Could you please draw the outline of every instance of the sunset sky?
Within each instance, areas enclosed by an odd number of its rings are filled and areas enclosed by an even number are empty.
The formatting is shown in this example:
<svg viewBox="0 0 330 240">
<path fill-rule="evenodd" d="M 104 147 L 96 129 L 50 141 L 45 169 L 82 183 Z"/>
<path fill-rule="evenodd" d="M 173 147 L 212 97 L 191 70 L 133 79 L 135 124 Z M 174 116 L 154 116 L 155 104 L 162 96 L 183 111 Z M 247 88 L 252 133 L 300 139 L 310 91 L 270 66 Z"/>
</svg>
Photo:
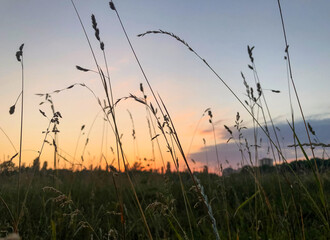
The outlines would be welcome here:
<svg viewBox="0 0 330 240">
<path fill-rule="evenodd" d="M 246 45 L 254 46 L 253 55 L 260 80 L 274 122 L 279 129 L 281 146 L 286 159 L 294 158 L 293 149 L 287 147 L 292 141 L 292 134 L 286 120 L 291 120 L 285 54 L 285 47 L 277 1 L 246 0 L 228 1 L 182 1 L 129 0 L 114 2 L 138 56 L 154 90 L 160 94 L 173 119 L 184 150 L 197 163 L 190 162 L 192 167 L 198 171 L 207 161 L 213 169 L 216 165 L 213 133 L 207 114 L 202 118 L 205 109 L 212 108 L 220 161 L 226 167 L 236 167 L 240 160 L 238 148 L 233 141 L 226 143 L 229 136 L 223 125 L 233 128 L 236 112 L 240 113 L 245 129 L 242 134 L 252 142 L 252 119 L 233 96 L 207 67 L 183 45 L 166 35 L 150 35 L 140 38 L 136 36 L 146 31 L 160 29 L 174 33 L 183 39 L 211 65 L 241 99 L 246 100 L 241 70 L 246 77 L 247 83 L 255 88 L 253 73 L 248 67 L 250 63 Z M 23 49 L 25 82 L 24 103 L 23 162 L 29 165 L 38 154 L 49 121 L 40 113 L 39 109 L 51 116 L 50 104 L 38 104 L 45 99 L 34 94 L 48 93 L 65 88 L 75 83 L 83 83 L 90 87 L 102 101 L 105 97 L 99 77 L 95 73 L 76 71 L 76 65 L 91 69 L 96 69 L 89 47 L 72 5 L 70 1 L 18 0 L 2 0 L 0 4 L 0 29 L 1 33 L 0 58 L 0 127 L 9 137 L 18 152 L 20 127 L 20 101 L 16 106 L 15 114 L 9 115 L 9 109 L 15 102 L 21 90 L 21 67 L 15 56 L 21 43 L 25 44 Z M 306 118 L 312 125 L 320 142 L 330 144 L 330 103 L 329 99 L 330 61 L 329 1 L 290 0 L 281 2 L 287 31 L 293 74 Z M 97 102 L 91 93 L 85 88 L 77 86 L 52 96 L 55 107 L 64 118 L 60 120 L 58 140 L 59 153 L 72 162 L 79 163 L 87 135 L 90 134 L 84 157 L 86 166 L 99 164 L 102 152 L 111 163 L 113 156 L 109 147 L 115 148 L 114 134 L 104 120 Z M 102 68 L 104 68 L 103 58 L 91 24 L 91 14 L 95 15 L 106 50 L 115 99 L 127 96 L 131 93 L 140 97 L 139 83 L 143 83 L 147 95 L 153 100 L 123 33 L 115 12 L 109 9 L 108 1 L 75 0 L 75 2 Z M 146 111 L 142 105 L 131 100 L 119 102 L 116 113 L 126 155 L 131 165 L 140 156 L 145 166 L 160 168 L 162 164 L 155 139 L 155 163 L 148 160 L 153 158 Z M 16 153 L 4 133 L 0 130 L 0 162 L 8 159 Z M 307 140 L 295 98 L 294 107 L 298 136 L 303 143 Z M 40 162 L 48 161 L 53 166 L 53 147 L 46 144 Z M 273 157 L 268 153 L 266 138 L 261 133 L 262 142 L 259 157 Z M 158 136 L 165 161 L 170 161 L 163 139 Z M 132 123 L 127 109 L 132 114 L 136 132 L 135 143 L 132 137 Z M 60 158 L 60 167 L 70 167 Z M 269 89 L 281 90 L 281 93 L 272 93 Z M 317 156 L 322 156 L 322 149 L 317 149 Z M 203 143 L 203 137 L 206 141 L 206 148 Z M 79 131 L 84 124 L 84 131 Z"/>
</svg>

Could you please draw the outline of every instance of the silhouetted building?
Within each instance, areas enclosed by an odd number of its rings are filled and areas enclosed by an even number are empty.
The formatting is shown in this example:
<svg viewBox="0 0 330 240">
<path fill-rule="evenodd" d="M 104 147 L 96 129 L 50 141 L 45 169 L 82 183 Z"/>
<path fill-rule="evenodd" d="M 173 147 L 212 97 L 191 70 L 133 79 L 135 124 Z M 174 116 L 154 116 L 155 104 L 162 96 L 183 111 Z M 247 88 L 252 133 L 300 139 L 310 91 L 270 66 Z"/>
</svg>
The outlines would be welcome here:
<svg viewBox="0 0 330 240">
<path fill-rule="evenodd" d="M 233 168 L 229 167 L 224 169 L 223 168 L 222 174 L 223 176 L 227 176 L 235 172 L 235 170 Z"/>
<path fill-rule="evenodd" d="M 263 158 L 259 160 L 259 166 L 264 166 L 265 165 L 269 166 L 273 166 L 273 159 L 269 158 Z"/>
<path fill-rule="evenodd" d="M 241 168 L 235 169 L 231 168 L 233 167 L 230 167 L 223 169 L 222 174 L 224 176 L 228 176 L 234 173 L 240 173 L 242 169 Z"/>
</svg>

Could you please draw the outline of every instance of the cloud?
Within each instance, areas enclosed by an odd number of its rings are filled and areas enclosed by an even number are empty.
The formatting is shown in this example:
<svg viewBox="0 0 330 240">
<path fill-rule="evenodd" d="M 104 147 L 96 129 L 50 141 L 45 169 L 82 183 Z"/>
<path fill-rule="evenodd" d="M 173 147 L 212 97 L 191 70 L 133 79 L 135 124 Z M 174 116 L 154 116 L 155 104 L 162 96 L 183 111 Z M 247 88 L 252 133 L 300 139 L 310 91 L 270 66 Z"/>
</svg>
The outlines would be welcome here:
<svg viewBox="0 0 330 240">
<path fill-rule="evenodd" d="M 213 131 L 215 132 L 215 134 L 218 143 L 222 142 L 226 142 L 229 137 L 227 136 L 227 132 L 224 128 L 224 126 L 225 120 L 219 120 L 215 122 L 213 122 L 214 129 L 214 131 L 212 125 L 208 122 L 208 118 L 204 125 L 206 124 L 206 128 L 199 129 L 198 132 L 198 136 L 207 139 L 205 138 L 210 137 L 213 139 L 214 134 Z M 213 140 L 212 141 L 213 143 Z"/>
<path fill-rule="evenodd" d="M 249 149 L 251 154 L 253 162 L 255 157 L 254 131 L 253 128 L 244 129 L 242 130 L 243 138 L 240 145 L 238 141 L 237 133 L 232 126 L 231 128 L 236 140 L 237 141 L 231 140 L 227 143 L 221 143 L 216 146 L 218 151 L 219 161 L 225 167 L 231 166 L 235 168 L 241 165 L 245 165 L 250 162 L 245 140 L 247 140 Z M 294 147 L 287 147 L 290 145 L 294 144 L 293 133 L 288 123 L 283 121 L 276 124 L 275 127 L 280 147 L 283 154 L 287 160 L 294 159 L 295 157 L 295 151 Z M 313 116 L 307 120 L 310 124 L 315 132 L 315 136 L 310 134 L 312 142 L 320 142 L 326 144 L 330 144 L 330 118 L 326 117 L 327 115 Z M 191 158 L 198 162 L 205 164 L 208 162 L 209 166 L 216 167 L 217 165 L 217 160 L 215 146 L 210 145 L 200 149 L 200 151 L 190 154 L 189 158 Z M 273 158 L 272 151 L 268 139 L 261 129 L 258 129 L 257 141 L 258 159 L 265 157 Z M 308 139 L 303 121 L 300 120 L 295 122 L 296 133 L 301 143 L 308 143 Z M 315 151 L 316 157 L 322 157 L 329 158 L 327 151 L 320 147 L 316 147 Z M 274 142 L 277 143 L 277 141 L 273 130 L 271 126 L 269 126 L 270 135 Z M 228 132 L 223 132 L 222 136 L 223 140 L 227 140 L 230 136 Z M 297 148 L 298 158 L 302 158 L 303 155 L 299 147 Z M 305 150 L 310 157 L 311 153 L 309 147 L 305 147 Z M 276 150 L 274 148 L 276 158 L 278 160 Z M 239 149 L 242 149 L 243 158 Z"/>
</svg>

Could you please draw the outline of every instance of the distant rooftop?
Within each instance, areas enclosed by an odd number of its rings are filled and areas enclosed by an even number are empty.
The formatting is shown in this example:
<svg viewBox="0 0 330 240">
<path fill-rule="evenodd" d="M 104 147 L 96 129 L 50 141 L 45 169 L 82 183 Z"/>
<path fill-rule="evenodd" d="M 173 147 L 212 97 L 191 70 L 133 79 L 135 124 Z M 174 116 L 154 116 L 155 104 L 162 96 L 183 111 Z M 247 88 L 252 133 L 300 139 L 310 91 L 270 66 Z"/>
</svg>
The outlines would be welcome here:
<svg viewBox="0 0 330 240">
<path fill-rule="evenodd" d="M 264 166 L 265 165 L 269 166 L 273 166 L 273 159 L 269 158 L 263 158 L 259 160 L 259 166 Z"/>
</svg>

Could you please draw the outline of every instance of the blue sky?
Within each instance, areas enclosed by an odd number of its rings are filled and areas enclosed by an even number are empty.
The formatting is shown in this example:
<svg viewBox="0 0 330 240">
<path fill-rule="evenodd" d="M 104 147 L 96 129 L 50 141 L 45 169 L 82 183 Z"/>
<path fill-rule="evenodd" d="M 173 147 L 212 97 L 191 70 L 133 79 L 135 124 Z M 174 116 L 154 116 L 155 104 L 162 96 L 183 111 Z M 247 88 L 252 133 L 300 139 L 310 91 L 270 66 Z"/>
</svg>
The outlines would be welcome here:
<svg viewBox="0 0 330 240">
<path fill-rule="evenodd" d="M 181 44 L 167 36 L 149 35 L 138 39 L 136 35 L 145 31 L 161 29 L 175 33 L 189 43 L 207 61 L 243 100 L 245 91 L 240 72 L 244 73 L 249 84 L 253 84 L 253 73 L 248 67 L 249 61 L 246 45 L 255 46 L 254 57 L 261 83 L 263 88 L 281 90 L 280 95 L 265 91 L 267 100 L 276 124 L 283 126 L 290 117 L 286 64 L 283 57 L 285 47 L 280 22 L 277 1 L 263 1 L 259 0 L 247 1 L 137 1 L 128 0 L 115 2 L 135 48 L 153 86 L 162 96 L 176 123 L 184 148 L 188 149 L 193 135 L 193 131 L 203 112 L 208 107 L 212 108 L 215 122 L 222 122 L 217 125 L 217 139 L 219 143 L 225 142 L 223 124 L 231 126 L 238 110 L 248 127 L 252 127 L 252 121 L 240 105 L 208 69 L 190 52 Z M 49 111 L 46 106 L 39 107 L 40 98 L 33 94 L 44 93 L 63 88 L 77 82 L 85 83 L 93 89 L 99 96 L 103 96 L 101 85 L 97 76 L 76 71 L 75 65 L 94 69 L 94 64 L 86 41 L 70 1 L 50 1 L 34 0 L 22 1 L 2 0 L 0 4 L 0 29 L 1 33 L 0 58 L 0 127 L 5 130 L 14 143 L 18 148 L 19 130 L 19 114 L 10 117 L 7 110 L 14 102 L 20 90 L 20 67 L 14 55 L 21 43 L 25 43 L 24 53 L 26 88 L 24 146 L 23 155 L 28 163 L 39 149 L 42 141 L 42 133 L 48 122 L 40 115 L 39 110 Z M 330 103 L 328 99 L 330 55 L 330 34 L 328 30 L 330 1 L 281 1 L 287 30 L 294 77 L 307 120 L 314 120 L 316 125 L 322 120 L 323 125 L 320 134 L 329 131 Z M 106 49 L 115 92 L 115 98 L 126 96 L 130 93 L 139 94 L 139 83 L 144 81 L 130 51 L 115 15 L 108 7 L 108 1 L 92 1 L 83 0 L 75 2 L 96 50 L 98 45 L 95 39 L 90 19 L 91 13 L 95 14 Z M 85 89 L 76 89 L 54 96 L 54 102 L 64 117 L 61 123 L 60 143 L 72 157 L 82 124 L 89 127 L 99 110 L 97 104 Z M 126 110 L 130 109 L 136 122 L 140 150 L 148 159 L 151 155 L 151 144 L 141 144 L 149 138 L 144 109 L 131 102 L 126 102 L 118 107 L 120 119 L 120 128 L 127 143 L 127 153 L 132 154 L 130 134 L 131 123 Z M 91 145 L 89 150 L 91 159 L 97 159 L 101 150 L 99 146 L 104 124 L 101 116 L 93 128 Z M 198 134 L 194 139 L 191 150 L 197 154 L 203 150 L 202 137 L 211 143 L 212 137 L 204 134 L 210 127 L 206 121 L 200 127 Z M 0 156 L 13 155 L 14 151 L 10 147 L 6 138 L 0 133 Z M 300 119 L 296 102 L 293 103 L 298 122 Z M 78 144 L 78 153 L 82 149 L 83 139 Z M 112 137 L 109 130 L 109 146 Z M 97 56 L 102 57 L 101 53 L 97 51 Z M 232 155 L 229 150 L 227 158 Z"/>
</svg>

